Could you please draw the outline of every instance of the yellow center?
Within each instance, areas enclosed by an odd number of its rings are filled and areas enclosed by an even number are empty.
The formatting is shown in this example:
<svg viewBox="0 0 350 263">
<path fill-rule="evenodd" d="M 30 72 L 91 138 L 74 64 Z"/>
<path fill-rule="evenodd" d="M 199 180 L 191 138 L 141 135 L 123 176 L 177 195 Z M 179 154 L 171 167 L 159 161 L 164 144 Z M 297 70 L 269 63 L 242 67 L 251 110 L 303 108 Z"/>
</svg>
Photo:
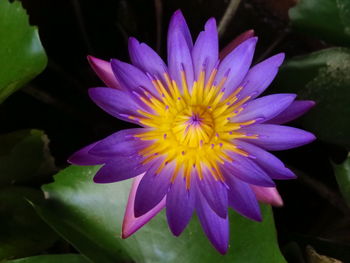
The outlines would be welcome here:
<svg viewBox="0 0 350 263">
<path fill-rule="evenodd" d="M 209 143 L 211 140 L 215 130 L 214 122 L 211 113 L 208 109 L 200 105 L 196 105 L 194 106 L 188 106 L 174 118 L 172 128 L 172 132 L 176 139 L 178 143 L 184 146 L 195 148 L 203 144 Z"/>
<path fill-rule="evenodd" d="M 238 138 L 256 138 L 256 135 L 247 135 L 238 131 L 242 126 L 252 124 L 254 120 L 243 123 L 234 123 L 230 120 L 242 110 L 242 105 L 250 99 L 250 96 L 238 100 L 237 95 L 242 88 L 238 88 L 234 93 L 225 98 L 222 87 L 227 79 L 223 78 L 216 86 L 213 82 L 218 70 L 214 69 L 206 83 L 204 70 L 190 89 L 187 87 L 185 73 L 181 71 L 182 77 L 181 90 L 174 80 L 171 80 L 168 74 L 164 73 L 165 83 L 158 79 L 154 79 L 153 82 L 158 94 L 145 93 L 141 98 L 145 104 L 149 106 L 150 112 L 138 110 L 142 117 L 129 116 L 130 119 L 137 119 L 143 126 L 152 128 L 136 136 L 143 140 L 152 140 L 152 145 L 140 151 L 141 155 L 145 157 L 144 164 L 161 156 L 165 158 L 158 169 L 158 173 L 170 162 L 175 162 L 176 167 L 170 180 L 174 180 L 180 174 L 186 178 L 187 186 L 189 188 L 192 173 L 202 178 L 204 169 L 209 170 L 211 175 L 217 180 L 224 180 L 219 166 L 226 161 L 235 161 L 230 158 L 229 153 L 234 152 L 245 156 L 249 155 L 236 147 L 231 141 Z"/>
</svg>

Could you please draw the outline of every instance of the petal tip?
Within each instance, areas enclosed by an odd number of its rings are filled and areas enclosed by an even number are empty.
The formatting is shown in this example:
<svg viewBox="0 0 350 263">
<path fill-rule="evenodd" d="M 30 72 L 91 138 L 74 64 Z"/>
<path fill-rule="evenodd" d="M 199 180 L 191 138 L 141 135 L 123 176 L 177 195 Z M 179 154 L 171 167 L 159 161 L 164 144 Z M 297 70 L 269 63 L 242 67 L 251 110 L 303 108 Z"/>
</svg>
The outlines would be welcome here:
<svg viewBox="0 0 350 263">
<path fill-rule="evenodd" d="M 223 244 L 225 245 L 215 245 L 215 247 L 220 254 L 224 256 L 225 255 L 227 254 L 228 250 L 228 244 Z"/>
<path fill-rule="evenodd" d="M 94 61 L 96 58 L 95 57 L 91 55 L 87 55 L 87 60 L 90 62 Z"/>
<path fill-rule="evenodd" d="M 212 27 L 216 28 L 216 19 L 214 17 L 210 17 L 212 18 L 209 18 L 205 24 L 205 30 L 207 30 L 211 28 Z"/>
<path fill-rule="evenodd" d="M 93 182 L 97 184 L 101 184 L 108 183 L 110 182 L 106 182 L 105 178 L 101 177 L 98 173 L 93 177 Z"/>
<path fill-rule="evenodd" d="M 128 45 L 129 49 L 132 48 L 133 48 L 137 45 L 140 44 L 138 40 L 134 37 L 129 37 L 128 40 Z"/>
</svg>

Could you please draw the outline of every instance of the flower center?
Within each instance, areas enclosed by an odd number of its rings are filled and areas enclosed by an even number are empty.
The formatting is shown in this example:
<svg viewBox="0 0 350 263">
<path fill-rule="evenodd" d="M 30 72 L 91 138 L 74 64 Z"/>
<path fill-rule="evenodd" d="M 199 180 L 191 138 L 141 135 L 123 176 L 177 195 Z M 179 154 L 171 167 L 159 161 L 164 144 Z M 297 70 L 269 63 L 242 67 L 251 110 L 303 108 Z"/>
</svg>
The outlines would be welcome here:
<svg viewBox="0 0 350 263">
<path fill-rule="evenodd" d="M 128 116 L 132 119 L 138 120 L 140 124 L 148 128 L 145 132 L 137 135 L 141 140 L 152 141 L 152 145 L 143 149 L 138 153 L 144 158 L 143 165 L 161 157 L 162 162 L 157 171 L 158 174 L 169 163 L 175 164 L 174 173 L 170 176 L 173 181 L 180 170 L 186 180 L 186 187 L 189 188 L 192 174 L 197 174 L 199 178 L 203 178 L 204 171 L 208 171 L 217 180 L 224 180 L 219 165 L 225 162 L 233 162 L 229 153 L 234 152 L 248 157 L 246 152 L 239 149 L 234 145 L 233 140 L 238 138 L 255 139 L 256 135 L 247 135 L 238 130 L 244 125 L 251 125 L 255 120 L 248 121 L 243 123 L 236 123 L 231 121 L 232 117 L 236 115 L 242 110 L 242 106 L 250 97 L 240 98 L 236 96 L 240 91 L 241 87 L 228 96 L 224 97 L 224 91 L 222 87 L 225 81 L 225 76 L 219 83 L 214 83 L 214 78 L 218 69 L 214 68 L 207 82 L 205 82 L 205 75 L 203 70 L 198 80 L 194 82 L 191 90 L 186 84 L 185 72 L 181 72 L 182 78 L 182 88 L 164 72 L 165 84 L 159 79 L 153 77 L 152 82 L 158 94 L 147 93 L 139 98 L 153 111 L 149 112 L 138 110 L 139 116 Z"/>
<path fill-rule="evenodd" d="M 203 145 L 203 143 L 208 143 L 211 139 L 214 133 L 214 122 L 211 114 L 206 107 L 202 106 L 189 106 L 183 110 L 183 111 L 176 115 L 171 130 L 179 144 L 189 147 L 194 148 Z"/>
</svg>

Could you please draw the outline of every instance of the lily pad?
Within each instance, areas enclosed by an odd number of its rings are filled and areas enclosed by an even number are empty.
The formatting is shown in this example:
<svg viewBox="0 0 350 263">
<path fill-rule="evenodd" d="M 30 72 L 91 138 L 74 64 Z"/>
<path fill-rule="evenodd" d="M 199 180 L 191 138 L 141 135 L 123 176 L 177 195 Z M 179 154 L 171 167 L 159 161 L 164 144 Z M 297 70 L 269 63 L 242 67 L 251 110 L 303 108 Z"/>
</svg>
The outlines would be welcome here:
<svg viewBox="0 0 350 263">
<path fill-rule="evenodd" d="M 337 44 L 350 45 L 350 2 L 347 0 L 300 0 L 298 4 L 293 8 L 290 9 L 289 14 L 292 24 L 296 29 L 327 41 Z"/>
<path fill-rule="evenodd" d="M 11 3 L 7 0 L 2 0 L 0 3 L 0 48 L 0 103 L 4 101 L 7 97 L 36 76 L 43 71 L 47 64 L 47 58 L 40 41 L 37 28 L 29 25 L 28 16 L 19 1 Z"/>
<path fill-rule="evenodd" d="M 280 263 L 285 261 L 278 247 L 272 212 L 270 206 L 262 206 L 262 210 L 264 221 L 260 223 L 251 221 L 230 210 L 231 232 L 231 241 L 228 254 L 223 256 L 214 249 L 204 235 L 197 218 L 193 218 L 190 224 L 183 234 L 178 238 L 171 235 L 167 225 L 164 210 L 135 234 L 127 239 L 121 239 L 121 225 L 129 191 L 131 184 L 131 180 L 110 184 L 101 185 L 93 183 L 92 179 L 99 167 L 85 167 L 71 166 L 62 171 L 55 176 L 55 182 L 44 186 L 43 190 L 47 199 L 46 205 L 36 205 L 36 209 L 42 218 L 75 247 L 79 251 L 88 257 L 94 262 L 105 263 L 129 261 L 142 262 L 240 262 Z"/>
<path fill-rule="evenodd" d="M 78 254 L 65 254 L 63 255 L 43 255 L 30 257 L 13 260 L 5 261 L 7 263 L 63 263 L 61 262 L 68 263 L 87 263 L 91 262 L 84 257 Z"/>
<path fill-rule="evenodd" d="M 27 198 L 39 204 L 44 200 L 42 193 L 38 190 L 25 187 L 12 187 L 8 188 L 4 188 L 0 190 L 0 261 L 4 259 L 9 259 L 27 256 L 30 256 L 48 248 L 57 240 L 58 236 L 36 213 L 32 206 L 28 203 Z"/>
<path fill-rule="evenodd" d="M 303 117 L 302 122 L 303 127 L 315 133 L 318 138 L 327 142 L 345 147 L 350 149 L 350 122 L 347 120 L 350 115 L 350 74 L 350 49 L 344 48 L 331 48 L 311 53 L 307 55 L 293 58 L 289 60 L 282 66 L 277 78 L 274 83 L 275 91 L 282 92 L 290 92 L 297 93 L 299 99 L 316 100 L 316 106 L 308 113 Z"/>
<path fill-rule="evenodd" d="M 350 154 L 345 161 L 341 164 L 334 164 L 334 170 L 336 179 L 341 192 L 350 207 Z"/>
<path fill-rule="evenodd" d="M 11 133 L 0 135 L 0 185 L 5 185 L 22 182 L 32 181 L 48 174 L 52 173 L 56 170 L 52 156 L 50 154 L 48 147 L 48 139 L 44 132 L 39 130 L 22 130 Z"/>
</svg>

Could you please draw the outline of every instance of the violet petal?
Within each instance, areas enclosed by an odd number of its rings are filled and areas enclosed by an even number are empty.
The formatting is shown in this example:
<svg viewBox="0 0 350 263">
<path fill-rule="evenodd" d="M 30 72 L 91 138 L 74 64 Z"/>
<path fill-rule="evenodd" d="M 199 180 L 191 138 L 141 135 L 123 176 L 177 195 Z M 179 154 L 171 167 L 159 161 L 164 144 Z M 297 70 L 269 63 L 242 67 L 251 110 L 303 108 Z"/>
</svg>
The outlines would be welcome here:
<svg viewBox="0 0 350 263">
<path fill-rule="evenodd" d="M 136 66 L 144 71 L 149 73 L 153 76 L 155 76 L 159 79 L 163 79 L 163 73 L 166 71 L 167 67 L 163 61 L 156 52 L 145 43 L 140 43 L 136 38 L 130 37 L 128 46 L 130 58 L 132 63 Z"/>
<path fill-rule="evenodd" d="M 187 190 L 186 187 L 186 183 L 185 179 L 179 174 L 172 185 L 167 195 L 166 200 L 166 212 L 168 224 L 170 229 L 175 236 L 179 236 L 183 231 L 189 222 L 192 216 L 194 209 L 194 194 L 191 188 Z"/>
<path fill-rule="evenodd" d="M 100 157 L 92 155 L 89 152 L 95 145 L 99 143 L 99 141 L 98 141 L 84 147 L 73 154 L 69 157 L 68 162 L 75 165 L 96 165 L 105 163 L 109 158 Z"/>
<path fill-rule="evenodd" d="M 250 185 L 240 180 L 229 174 L 225 174 L 225 177 L 230 190 L 229 189 L 228 196 L 228 201 L 230 206 L 239 213 L 246 217 L 256 221 L 262 221 L 262 219 L 259 205 L 255 194 L 251 188 Z"/>
<path fill-rule="evenodd" d="M 277 73 L 279 68 L 283 61 L 285 56 L 284 53 L 280 53 L 269 58 L 259 63 L 250 69 L 241 84 L 243 88 L 239 95 L 242 97 L 251 96 L 251 100 L 257 97 L 271 84 Z"/>
<path fill-rule="evenodd" d="M 205 26 L 205 30 L 200 33 L 196 41 L 192 50 L 192 56 L 194 69 L 195 79 L 198 80 L 200 74 L 203 69 L 205 70 L 205 79 L 208 80 L 211 73 L 214 67 L 218 60 L 218 35 L 215 18 L 211 18 L 206 22 Z"/>
<path fill-rule="evenodd" d="M 232 162 L 226 162 L 221 166 L 224 171 L 228 174 L 232 174 L 234 176 L 247 183 L 261 186 L 270 187 L 276 186 L 272 180 L 265 171 L 260 168 L 254 161 L 249 158 L 236 153 L 231 152 L 229 155 L 233 160 Z"/>
<path fill-rule="evenodd" d="M 292 104 L 282 112 L 278 115 L 272 119 L 268 121 L 268 123 L 273 124 L 283 124 L 294 120 L 305 114 L 307 112 L 313 107 L 315 106 L 315 102 L 314 101 L 302 100 L 299 100 L 292 102 Z"/>
<path fill-rule="evenodd" d="M 249 102 L 244 106 L 242 111 L 238 115 L 231 118 L 231 122 L 245 122 L 251 120 L 256 120 L 258 121 L 255 123 L 264 122 L 273 118 L 279 114 L 283 111 L 292 103 L 296 96 L 295 94 L 273 94 L 256 99 Z M 261 119 L 261 121 L 257 120 Z"/>
<path fill-rule="evenodd" d="M 197 189 L 196 206 L 196 210 L 199 220 L 206 235 L 214 247 L 222 254 L 226 254 L 228 248 L 229 236 L 229 226 L 228 215 L 225 219 L 219 216 L 211 209 L 206 200 L 202 195 L 199 189 Z"/>
<path fill-rule="evenodd" d="M 250 67 L 253 57 L 257 40 L 257 36 L 252 38 L 250 38 L 242 43 L 237 47 L 229 54 L 226 56 L 220 64 L 218 70 L 215 81 L 218 85 L 224 77 L 228 77 L 223 87 L 225 90 L 226 96 L 230 95 L 233 91 L 237 89 L 248 71 Z"/>
<path fill-rule="evenodd" d="M 142 179 L 138 187 L 135 199 L 134 209 L 134 213 L 136 217 L 142 216 L 156 206 L 163 198 L 168 192 L 171 180 L 171 176 L 174 168 L 172 164 L 167 164 L 162 170 L 159 174 L 156 174 L 156 170 L 158 169 L 158 165 L 154 163 L 153 167 L 148 170 Z"/>
<path fill-rule="evenodd" d="M 217 213 L 220 217 L 225 218 L 227 217 L 227 207 L 228 203 L 227 194 L 227 189 L 225 185 L 220 181 L 216 181 L 211 174 L 210 171 L 205 172 L 205 169 L 203 172 L 203 179 L 199 180 L 198 176 L 196 176 L 198 188 L 199 188 L 202 194 L 207 201 L 209 205 L 215 213 Z"/>
<path fill-rule="evenodd" d="M 239 132 L 243 132 L 249 134 L 254 134 L 258 135 L 258 139 L 242 139 L 248 141 L 253 144 L 262 147 L 267 150 L 275 151 L 281 150 L 285 150 L 298 147 L 309 143 L 315 140 L 316 138 L 312 133 L 299 129 L 291 127 L 271 124 L 255 124 L 250 126 L 246 127 L 240 129 Z"/>
<path fill-rule="evenodd" d="M 241 149 L 251 155 L 255 157 L 254 162 L 258 164 L 271 178 L 276 179 L 295 179 L 296 177 L 290 169 L 286 168 L 282 161 L 281 161 L 276 157 L 272 154 L 259 147 L 247 142 L 240 140 L 235 140 L 234 143 L 236 145 Z"/>
</svg>

